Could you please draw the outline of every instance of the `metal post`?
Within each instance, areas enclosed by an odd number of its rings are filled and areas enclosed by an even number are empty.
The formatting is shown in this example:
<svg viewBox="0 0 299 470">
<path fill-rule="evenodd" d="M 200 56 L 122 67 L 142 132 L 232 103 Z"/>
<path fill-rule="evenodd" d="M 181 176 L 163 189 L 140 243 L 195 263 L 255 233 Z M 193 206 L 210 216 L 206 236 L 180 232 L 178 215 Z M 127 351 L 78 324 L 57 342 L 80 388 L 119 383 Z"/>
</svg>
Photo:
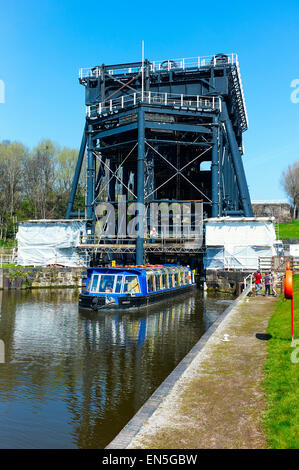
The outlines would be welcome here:
<svg viewBox="0 0 299 470">
<path fill-rule="evenodd" d="M 144 162 L 145 154 L 145 144 L 144 111 L 142 106 L 140 106 L 138 112 L 138 146 L 137 169 L 137 201 L 144 209 L 144 174 L 145 166 Z M 139 208 L 138 211 L 139 220 L 138 225 L 138 230 L 136 242 L 136 264 L 140 265 L 144 263 L 144 249 L 143 245 L 144 241 L 144 228 L 143 224 L 144 210 L 140 211 Z"/>
<path fill-rule="evenodd" d="M 218 209 L 218 216 L 222 216 L 223 208 L 223 189 L 222 185 L 223 181 L 223 168 L 222 164 L 223 158 L 223 139 L 222 128 L 220 124 L 220 122 L 217 131 L 219 144 L 218 159 L 218 204 L 219 202 Z"/>
<path fill-rule="evenodd" d="M 94 229 L 94 221 L 95 213 L 94 209 L 95 189 L 95 157 L 93 153 L 92 130 L 92 126 L 88 126 L 87 152 L 87 185 L 86 192 L 87 190 L 86 199 L 86 215 L 87 219 L 92 219 L 92 236 Z"/>
<path fill-rule="evenodd" d="M 143 103 L 144 97 L 144 41 L 142 41 L 142 87 L 141 100 Z"/>
<path fill-rule="evenodd" d="M 216 125 L 217 120 L 214 117 L 213 122 L 214 122 L 213 129 L 213 144 L 212 155 L 211 174 L 211 178 L 212 190 L 211 194 L 212 198 L 212 217 L 218 217 L 219 213 L 218 206 L 219 176 L 218 165 L 218 128 Z"/>
</svg>

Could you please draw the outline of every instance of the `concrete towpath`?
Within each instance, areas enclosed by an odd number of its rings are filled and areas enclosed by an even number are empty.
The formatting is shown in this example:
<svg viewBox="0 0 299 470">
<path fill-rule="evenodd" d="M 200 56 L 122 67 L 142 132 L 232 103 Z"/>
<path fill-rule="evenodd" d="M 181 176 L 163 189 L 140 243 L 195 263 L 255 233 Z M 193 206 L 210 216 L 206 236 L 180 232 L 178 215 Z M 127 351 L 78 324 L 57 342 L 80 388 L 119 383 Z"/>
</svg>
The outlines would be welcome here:
<svg viewBox="0 0 299 470">
<path fill-rule="evenodd" d="M 169 449 L 209 449 L 268 448 L 262 428 L 262 419 L 266 406 L 262 384 L 267 342 L 263 336 L 266 332 L 268 322 L 276 303 L 276 298 L 263 296 L 255 297 L 245 296 L 229 313 L 193 360 L 155 411 L 144 423 L 137 435 L 133 438 L 126 448 Z"/>
</svg>

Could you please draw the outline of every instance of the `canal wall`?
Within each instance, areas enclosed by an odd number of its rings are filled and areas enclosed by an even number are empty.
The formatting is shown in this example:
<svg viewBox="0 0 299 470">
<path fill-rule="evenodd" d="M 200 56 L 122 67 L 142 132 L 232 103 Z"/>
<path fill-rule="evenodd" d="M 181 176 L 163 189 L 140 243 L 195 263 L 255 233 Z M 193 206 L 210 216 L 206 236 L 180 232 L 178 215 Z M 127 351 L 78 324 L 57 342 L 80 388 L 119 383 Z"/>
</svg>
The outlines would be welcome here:
<svg viewBox="0 0 299 470">
<path fill-rule="evenodd" d="M 229 293 L 233 294 L 238 295 L 242 292 L 244 283 L 244 278 L 250 273 L 239 271 L 231 271 L 211 270 L 207 269 L 205 273 L 205 279 L 206 287 L 208 291 L 214 291 L 222 293 Z"/>
<path fill-rule="evenodd" d="M 165 409 L 165 402 L 167 409 L 172 409 L 176 404 L 177 389 L 180 390 L 185 381 L 185 377 L 191 371 L 191 375 L 195 373 L 191 370 L 194 364 L 199 367 L 201 359 L 205 358 L 206 352 L 211 344 L 221 336 L 226 323 L 230 321 L 231 316 L 234 315 L 246 297 L 249 291 L 249 287 L 239 295 L 239 296 L 220 316 L 211 326 L 191 350 L 183 359 L 143 406 L 115 438 L 105 449 L 120 449 L 135 448 L 135 440 L 141 435 L 143 428 L 149 425 L 151 418 L 153 418 L 160 408 Z"/>
<path fill-rule="evenodd" d="M 20 289 L 43 288 L 53 288 L 78 287 L 82 287 L 82 278 L 86 272 L 86 268 L 76 267 L 26 267 L 17 266 L 13 267 L 6 267 L 0 268 L 0 289 Z"/>
</svg>

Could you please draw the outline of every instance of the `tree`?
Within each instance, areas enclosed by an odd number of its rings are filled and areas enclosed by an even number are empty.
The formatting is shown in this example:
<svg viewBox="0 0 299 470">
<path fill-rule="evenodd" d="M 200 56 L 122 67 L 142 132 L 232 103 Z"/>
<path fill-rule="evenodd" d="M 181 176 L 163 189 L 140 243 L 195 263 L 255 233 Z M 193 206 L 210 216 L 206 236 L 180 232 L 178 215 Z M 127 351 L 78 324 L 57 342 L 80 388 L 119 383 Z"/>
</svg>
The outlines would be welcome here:
<svg viewBox="0 0 299 470">
<path fill-rule="evenodd" d="M 78 155 L 78 150 L 65 147 L 59 152 L 56 160 L 55 171 L 56 176 L 55 185 L 55 190 L 57 195 L 56 208 L 56 216 L 60 217 L 64 217 L 67 209 L 67 205 L 71 189 L 76 166 Z M 85 201 L 84 195 L 85 177 L 85 172 L 83 167 L 82 169 L 73 206 L 74 211 L 84 209 Z"/>
<path fill-rule="evenodd" d="M 0 239 L 13 238 L 16 219 L 21 220 L 44 218 L 64 218 L 67 206 L 77 159 L 78 151 L 74 149 L 60 147 L 48 139 L 43 139 L 31 152 L 20 142 L 0 142 Z M 85 206 L 85 175 L 82 171 L 74 204 L 74 210 L 80 212 Z"/>
<path fill-rule="evenodd" d="M 56 160 L 56 176 L 57 174 L 56 183 L 57 189 L 61 194 L 65 192 L 69 193 L 70 192 L 76 165 L 78 154 L 77 150 L 64 147 L 59 153 Z"/>
<path fill-rule="evenodd" d="M 28 158 L 28 150 L 24 145 L 18 142 L 2 142 L 0 145 L 0 216 L 1 230 L 0 237 L 6 239 L 6 236 L 13 236 L 13 218 L 19 205 L 23 198 L 22 174 L 25 162 Z"/>
<path fill-rule="evenodd" d="M 55 189 L 55 181 L 56 177 L 55 172 L 55 167 L 57 156 L 59 152 L 59 147 L 51 141 L 44 139 L 33 150 L 29 159 L 25 162 L 24 169 L 24 190 L 28 199 L 32 201 L 34 209 L 34 218 L 50 218 L 54 216 L 55 208 L 55 201 L 53 205 Z"/>
<path fill-rule="evenodd" d="M 299 159 L 293 164 L 288 166 L 288 169 L 282 173 L 281 182 L 282 185 L 292 205 L 293 209 L 293 217 L 295 220 L 299 205 Z"/>
</svg>

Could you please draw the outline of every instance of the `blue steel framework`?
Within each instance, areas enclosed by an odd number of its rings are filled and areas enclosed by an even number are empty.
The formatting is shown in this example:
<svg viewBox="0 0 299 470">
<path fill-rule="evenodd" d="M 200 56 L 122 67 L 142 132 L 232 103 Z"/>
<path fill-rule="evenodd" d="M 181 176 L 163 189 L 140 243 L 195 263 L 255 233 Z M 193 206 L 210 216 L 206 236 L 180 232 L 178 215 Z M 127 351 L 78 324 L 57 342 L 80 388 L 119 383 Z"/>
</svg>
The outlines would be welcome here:
<svg viewBox="0 0 299 470">
<path fill-rule="evenodd" d="M 114 204 L 121 193 L 126 195 L 129 201 L 147 204 L 154 201 L 168 200 L 172 202 L 203 200 L 206 217 L 235 216 L 253 217 L 252 207 L 242 160 L 243 149 L 242 134 L 248 127 L 247 116 L 237 55 L 218 54 L 210 57 L 149 62 L 102 66 L 80 71 L 79 80 L 86 90 L 86 121 L 66 215 L 66 219 L 79 215 L 72 210 L 84 158 L 87 153 L 86 207 L 83 214 L 89 221 L 92 235 L 96 220 L 96 205 L 104 199 Z M 144 261 L 144 243 L 143 234 L 141 231 L 136 241 L 136 262 L 141 265 Z M 209 168 L 202 168 L 203 162 L 208 162 Z M 103 183 L 106 190 L 103 197 Z"/>
</svg>

